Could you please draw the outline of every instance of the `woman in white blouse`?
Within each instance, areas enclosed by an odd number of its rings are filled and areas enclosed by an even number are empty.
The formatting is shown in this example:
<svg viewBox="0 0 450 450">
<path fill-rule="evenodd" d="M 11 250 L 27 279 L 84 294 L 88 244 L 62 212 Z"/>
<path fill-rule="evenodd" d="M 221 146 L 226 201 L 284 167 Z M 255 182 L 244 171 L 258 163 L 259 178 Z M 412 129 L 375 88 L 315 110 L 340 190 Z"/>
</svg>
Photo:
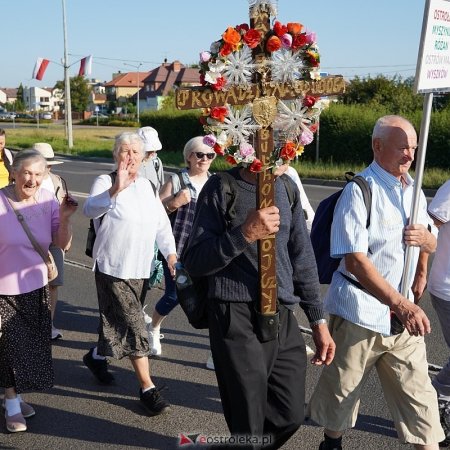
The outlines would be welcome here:
<svg viewBox="0 0 450 450">
<path fill-rule="evenodd" d="M 86 216 L 94 219 L 97 234 L 93 249 L 94 268 L 100 316 L 98 347 L 91 349 L 82 359 L 99 381 L 108 384 L 115 380 L 107 368 L 106 355 L 119 359 L 127 356 L 132 364 L 140 385 L 140 399 L 151 416 L 169 411 L 169 405 L 162 397 L 150 377 L 148 357 L 150 350 L 142 309 L 146 294 L 149 274 L 154 253 L 155 242 L 167 261 L 170 270 L 173 276 L 176 260 L 176 248 L 168 217 L 160 200 L 153 190 L 150 181 L 138 174 L 144 154 L 143 142 L 137 133 L 125 132 L 116 137 L 113 154 L 117 167 L 116 174 L 99 175 L 95 180 L 83 210 Z"/>
</svg>

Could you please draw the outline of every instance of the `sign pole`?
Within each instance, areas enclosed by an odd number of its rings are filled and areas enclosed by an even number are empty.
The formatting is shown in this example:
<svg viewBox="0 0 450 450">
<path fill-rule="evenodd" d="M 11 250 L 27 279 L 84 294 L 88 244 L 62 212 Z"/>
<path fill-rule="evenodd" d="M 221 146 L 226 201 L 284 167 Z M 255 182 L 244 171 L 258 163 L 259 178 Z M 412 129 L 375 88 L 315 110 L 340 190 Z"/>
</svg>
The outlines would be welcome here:
<svg viewBox="0 0 450 450">
<path fill-rule="evenodd" d="M 432 107 L 433 93 L 427 93 L 425 95 L 423 107 L 423 114 L 421 123 L 417 157 L 416 162 L 416 168 L 413 195 L 413 201 L 410 216 L 409 224 L 415 224 L 417 220 L 419 205 L 421 187 L 423 182 L 423 177 L 428 138 Z M 406 246 L 405 260 L 402 279 L 401 292 L 403 296 L 407 297 L 410 278 L 410 268 L 412 261 L 413 246 Z"/>
</svg>

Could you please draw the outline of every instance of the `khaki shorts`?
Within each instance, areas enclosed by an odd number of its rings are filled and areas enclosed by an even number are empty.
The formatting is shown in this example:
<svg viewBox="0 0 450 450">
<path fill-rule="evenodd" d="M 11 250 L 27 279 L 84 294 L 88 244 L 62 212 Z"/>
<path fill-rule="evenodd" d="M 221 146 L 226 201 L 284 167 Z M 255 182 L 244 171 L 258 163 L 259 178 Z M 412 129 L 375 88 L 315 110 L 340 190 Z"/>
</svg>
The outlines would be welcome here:
<svg viewBox="0 0 450 450">
<path fill-rule="evenodd" d="M 308 406 L 309 417 L 331 431 L 343 431 L 354 426 L 356 422 L 362 388 L 372 368 L 375 367 L 400 440 L 407 443 L 424 445 L 441 442 L 445 436 L 440 424 L 437 397 L 428 374 L 425 343 L 423 337 L 410 336 L 407 331 L 397 336 L 384 337 L 379 333 L 363 328 L 336 316 L 330 316 L 330 332 L 336 344 L 336 355 L 330 366 L 324 368 Z"/>
</svg>

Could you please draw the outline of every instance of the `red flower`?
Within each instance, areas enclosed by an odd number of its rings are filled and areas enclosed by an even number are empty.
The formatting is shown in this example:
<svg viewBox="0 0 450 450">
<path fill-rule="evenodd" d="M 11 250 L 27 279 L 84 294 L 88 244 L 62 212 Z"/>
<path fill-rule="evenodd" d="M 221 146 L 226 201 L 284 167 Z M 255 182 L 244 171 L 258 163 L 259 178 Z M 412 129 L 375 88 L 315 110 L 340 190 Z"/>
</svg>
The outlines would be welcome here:
<svg viewBox="0 0 450 450">
<path fill-rule="evenodd" d="M 283 25 L 278 21 L 276 21 L 273 27 L 273 30 L 275 34 L 279 37 L 280 37 L 287 33 L 288 31 L 288 27 L 284 25 Z"/>
<path fill-rule="evenodd" d="M 233 165 L 236 165 L 237 163 L 233 156 L 229 155 L 226 155 L 225 160 L 229 163 Z"/>
<path fill-rule="evenodd" d="M 225 154 L 224 150 L 220 145 L 216 143 L 213 148 L 214 152 L 220 156 L 223 156 Z"/>
<path fill-rule="evenodd" d="M 273 52 L 279 50 L 281 47 L 281 41 L 278 36 L 274 36 L 274 35 L 267 40 L 266 45 L 266 50 L 269 52 Z"/>
<path fill-rule="evenodd" d="M 300 33 L 303 27 L 303 25 L 299 23 L 288 23 L 287 25 L 287 29 L 290 34 L 295 35 Z"/>
<path fill-rule="evenodd" d="M 199 80 L 202 86 L 204 86 L 206 83 L 205 79 L 205 75 L 202 73 L 201 72 L 199 79 L 201 80 Z"/>
<path fill-rule="evenodd" d="M 288 143 L 287 141 L 281 150 L 280 155 L 280 157 L 284 160 L 293 160 L 296 156 L 296 147 L 294 143 L 290 141 L 288 141 Z"/>
<path fill-rule="evenodd" d="M 224 122 L 226 115 L 227 117 L 228 111 L 227 107 L 224 107 L 220 106 L 222 107 L 215 107 L 211 108 L 210 115 L 210 117 L 221 122 Z"/>
<path fill-rule="evenodd" d="M 226 83 L 226 78 L 224 77 L 218 77 L 215 84 L 211 85 L 211 87 L 214 91 L 218 91 L 222 90 Z"/>
<path fill-rule="evenodd" d="M 262 162 L 258 159 L 255 159 L 250 166 L 249 169 L 251 172 L 256 173 L 261 172 L 263 166 Z"/>
<path fill-rule="evenodd" d="M 319 127 L 319 124 L 317 123 L 315 123 L 309 126 L 309 130 L 313 133 L 315 133 Z"/>
<path fill-rule="evenodd" d="M 310 107 L 314 106 L 314 105 L 316 102 L 316 98 L 313 96 L 307 95 L 303 100 L 303 106 Z"/>
<path fill-rule="evenodd" d="M 248 45 L 248 47 L 252 49 L 259 45 L 259 44 L 261 40 L 261 36 L 260 32 L 254 29 L 249 29 L 245 34 L 243 37 L 244 42 Z"/>
<path fill-rule="evenodd" d="M 307 41 L 306 34 L 304 33 L 294 35 L 291 48 L 295 50 L 296 49 L 298 49 L 306 45 Z"/>
<path fill-rule="evenodd" d="M 207 124 L 207 118 L 204 116 L 200 116 L 200 119 L 199 120 L 201 125 L 203 125 L 203 126 Z"/>
<path fill-rule="evenodd" d="M 233 50 L 232 46 L 229 43 L 225 42 L 224 43 L 220 49 L 219 54 L 222 56 L 226 56 L 230 54 Z"/>
<path fill-rule="evenodd" d="M 235 27 L 236 31 L 240 32 L 241 31 L 247 32 L 249 29 L 249 25 L 245 23 L 238 25 Z"/>
</svg>

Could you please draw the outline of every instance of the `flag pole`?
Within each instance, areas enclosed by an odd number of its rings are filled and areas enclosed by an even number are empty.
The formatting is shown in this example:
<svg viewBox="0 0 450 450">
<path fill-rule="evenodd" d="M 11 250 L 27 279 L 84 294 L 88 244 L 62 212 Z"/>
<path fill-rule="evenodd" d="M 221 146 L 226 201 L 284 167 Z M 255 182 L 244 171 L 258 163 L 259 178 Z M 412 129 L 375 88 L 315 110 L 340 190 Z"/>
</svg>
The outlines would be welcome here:
<svg viewBox="0 0 450 450">
<path fill-rule="evenodd" d="M 64 65 L 65 95 L 65 120 L 67 132 L 68 146 L 69 150 L 73 148 L 73 141 L 72 118 L 71 95 L 70 87 L 69 68 L 68 60 L 67 43 L 66 21 L 65 4 L 65 0 L 62 0 L 63 20 L 64 47 Z"/>
<path fill-rule="evenodd" d="M 409 224 L 413 224 L 417 223 L 419 207 L 420 196 L 423 179 L 425 160 L 431 115 L 433 96 L 433 92 L 425 94 L 424 100 L 422 120 L 421 122 L 417 156 L 416 163 L 416 168 L 414 182 L 413 199 L 410 216 Z M 414 249 L 412 246 L 406 246 L 405 260 L 402 279 L 401 292 L 403 296 L 407 297 L 409 288 L 411 271 L 410 268 L 412 261 L 412 253 Z"/>
</svg>

